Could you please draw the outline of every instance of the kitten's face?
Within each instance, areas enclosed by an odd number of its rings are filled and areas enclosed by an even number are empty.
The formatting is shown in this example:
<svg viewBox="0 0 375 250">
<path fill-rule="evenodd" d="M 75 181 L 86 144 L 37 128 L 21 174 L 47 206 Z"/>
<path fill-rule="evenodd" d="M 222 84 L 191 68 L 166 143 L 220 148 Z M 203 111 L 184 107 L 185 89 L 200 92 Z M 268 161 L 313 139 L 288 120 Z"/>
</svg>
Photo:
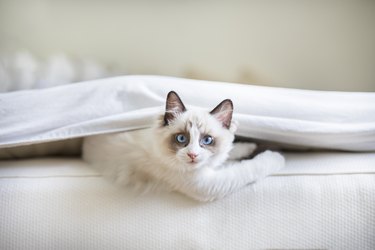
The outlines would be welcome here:
<svg viewBox="0 0 375 250">
<path fill-rule="evenodd" d="M 160 130 L 160 146 L 164 155 L 162 156 L 168 167 L 184 171 L 188 171 L 207 166 L 210 167 L 215 167 L 225 161 L 233 143 L 235 126 L 231 126 L 231 122 L 233 106 L 231 100 L 225 100 L 220 104 L 210 113 L 202 111 L 196 111 L 186 110 L 182 102 L 175 92 L 170 92 L 167 99 L 166 112 L 163 118 L 163 124 Z"/>
</svg>

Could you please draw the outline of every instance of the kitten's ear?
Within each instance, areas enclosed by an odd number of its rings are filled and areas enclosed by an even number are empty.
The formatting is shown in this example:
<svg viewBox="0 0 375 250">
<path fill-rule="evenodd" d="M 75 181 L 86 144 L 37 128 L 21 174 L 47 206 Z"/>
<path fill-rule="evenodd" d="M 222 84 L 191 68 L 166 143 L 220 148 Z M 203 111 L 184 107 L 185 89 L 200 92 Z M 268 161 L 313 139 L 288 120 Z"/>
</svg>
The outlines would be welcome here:
<svg viewBox="0 0 375 250">
<path fill-rule="evenodd" d="M 164 125 L 169 125 L 169 123 L 175 119 L 178 115 L 186 111 L 186 109 L 183 103 L 177 93 L 173 91 L 170 91 L 167 96 L 166 103 L 166 109 L 164 117 Z"/>
<path fill-rule="evenodd" d="M 233 104 L 231 100 L 229 99 L 227 99 L 223 101 L 210 112 L 211 116 L 212 114 L 216 119 L 220 121 L 225 128 L 229 129 L 231 124 L 233 111 Z"/>
</svg>

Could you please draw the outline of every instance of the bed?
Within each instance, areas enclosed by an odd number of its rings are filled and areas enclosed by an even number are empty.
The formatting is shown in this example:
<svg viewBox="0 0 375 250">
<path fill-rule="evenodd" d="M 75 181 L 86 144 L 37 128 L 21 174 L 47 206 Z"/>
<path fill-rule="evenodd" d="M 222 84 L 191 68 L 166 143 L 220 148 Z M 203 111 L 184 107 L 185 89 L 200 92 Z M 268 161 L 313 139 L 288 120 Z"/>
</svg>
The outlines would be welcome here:
<svg viewBox="0 0 375 250">
<path fill-rule="evenodd" d="M 151 76 L 128 76 L 63 86 L 42 90 L 20 91 L 0 95 L 0 155 L 3 159 L 0 164 L 0 249 L 375 249 L 375 93 L 363 93 L 325 92 L 271 88 Z M 208 203 L 197 202 L 177 193 L 152 193 L 140 195 L 124 188 L 116 187 L 92 169 L 79 157 L 48 157 L 48 149 L 40 153 L 40 143 L 55 142 L 102 133 L 140 129 L 150 126 L 153 118 L 159 112 L 165 97 L 165 93 L 172 89 L 176 90 L 186 102 L 198 107 L 208 107 L 220 99 L 233 98 L 237 112 L 235 117 L 240 123 L 238 136 L 276 143 L 283 149 L 287 160 L 285 169 L 224 199 Z M 62 151 L 75 148 L 71 154 L 79 153 L 75 143 L 62 143 L 58 148 Z M 24 156 L 39 156 L 30 159 Z M 26 151 L 19 147 L 29 147 Z"/>
</svg>

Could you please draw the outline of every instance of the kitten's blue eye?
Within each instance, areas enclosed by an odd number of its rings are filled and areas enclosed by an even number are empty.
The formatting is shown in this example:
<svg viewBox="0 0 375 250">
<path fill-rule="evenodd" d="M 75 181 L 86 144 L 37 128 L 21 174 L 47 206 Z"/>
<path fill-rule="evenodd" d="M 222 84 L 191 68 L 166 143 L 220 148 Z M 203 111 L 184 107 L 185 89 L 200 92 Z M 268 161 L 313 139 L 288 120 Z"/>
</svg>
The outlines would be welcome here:
<svg viewBox="0 0 375 250">
<path fill-rule="evenodd" d="M 176 137 L 176 141 L 179 143 L 185 143 L 187 140 L 186 136 L 182 134 L 178 134 Z"/>
<path fill-rule="evenodd" d="M 203 136 L 202 143 L 202 144 L 207 145 L 209 145 L 213 143 L 213 138 L 210 136 L 205 136 L 204 138 Z"/>
</svg>

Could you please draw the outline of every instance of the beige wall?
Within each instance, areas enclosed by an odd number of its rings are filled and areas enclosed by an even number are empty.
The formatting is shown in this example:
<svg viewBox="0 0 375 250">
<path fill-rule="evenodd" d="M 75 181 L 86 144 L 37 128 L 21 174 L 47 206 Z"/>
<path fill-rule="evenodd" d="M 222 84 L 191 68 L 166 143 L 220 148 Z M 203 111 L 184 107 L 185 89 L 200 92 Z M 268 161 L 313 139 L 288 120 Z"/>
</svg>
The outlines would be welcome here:
<svg viewBox="0 0 375 250">
<path fill-rule="evenodd" d="M 235 0 L 133 0 L 90 0 L 0 0 L 0 51 L 5 52 L 21 49 L 27 49 L 41 57 L 54 53 L 61 52 L 74 56 L 90 57 L 132 74 L 158 74 L 205 79 L 313 89 L 375 91 L 375 0 L 274 0 L 245 1 Z"/>
</svg>

